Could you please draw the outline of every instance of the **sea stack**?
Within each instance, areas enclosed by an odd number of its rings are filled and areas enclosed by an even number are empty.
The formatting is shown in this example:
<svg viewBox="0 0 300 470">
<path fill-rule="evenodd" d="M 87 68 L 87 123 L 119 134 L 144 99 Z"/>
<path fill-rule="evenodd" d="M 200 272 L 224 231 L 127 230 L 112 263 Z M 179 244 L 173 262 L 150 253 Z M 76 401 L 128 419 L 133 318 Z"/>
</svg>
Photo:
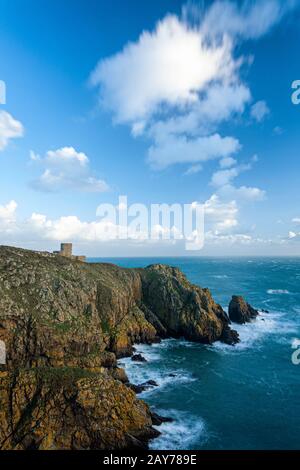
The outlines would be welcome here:
<svg viewBox="0 0 300 470">
<path fill-rule="evenodd" d="M 258 316 L 259 312 L 250 305 L 245 300 L 242 296 L 233 295 L 229 307 L 229 317 L 232 322 L 242 324 L 249 323 Z"/>
</svg>

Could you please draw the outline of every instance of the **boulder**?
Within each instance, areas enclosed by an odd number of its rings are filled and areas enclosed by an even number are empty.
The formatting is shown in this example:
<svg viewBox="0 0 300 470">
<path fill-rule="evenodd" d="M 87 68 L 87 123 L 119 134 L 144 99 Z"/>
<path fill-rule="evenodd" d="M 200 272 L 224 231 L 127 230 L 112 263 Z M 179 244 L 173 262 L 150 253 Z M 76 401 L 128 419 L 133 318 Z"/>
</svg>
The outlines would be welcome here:
<svg viewBox="0 0 300 470">
<path fill-rule="evenodd" d="M 147 360 L 140 354 L 134 354 L 131 358 L 132 361 L 137 362 L 147 362 Z"/>
<path fill-rule="evenodd" d="M 231 321 L 235 323 L 242 324 L 250 322 L 256 318 L 260 313 L 244 300 L 243 296 L 239 296 L 233 295 L 229 307 L 229 317 Z"/>
</svg>

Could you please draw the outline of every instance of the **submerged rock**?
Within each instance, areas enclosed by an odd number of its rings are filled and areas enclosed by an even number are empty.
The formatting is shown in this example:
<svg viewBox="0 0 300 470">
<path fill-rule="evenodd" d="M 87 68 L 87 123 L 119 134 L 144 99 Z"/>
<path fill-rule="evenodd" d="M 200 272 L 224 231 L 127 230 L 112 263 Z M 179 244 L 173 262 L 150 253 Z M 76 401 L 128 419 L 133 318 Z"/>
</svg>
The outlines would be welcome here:
<svg viewBox="0 0 300 470">
<path fill-rule="evenodd" d="M 259 312 L 246 302 L 244 298 L 240 296 L 233 296 L 229 305 L 229 317 L 232 322 L 242 324 L 249 322 L 254 319 L 259 315 Z"/>
</svg>

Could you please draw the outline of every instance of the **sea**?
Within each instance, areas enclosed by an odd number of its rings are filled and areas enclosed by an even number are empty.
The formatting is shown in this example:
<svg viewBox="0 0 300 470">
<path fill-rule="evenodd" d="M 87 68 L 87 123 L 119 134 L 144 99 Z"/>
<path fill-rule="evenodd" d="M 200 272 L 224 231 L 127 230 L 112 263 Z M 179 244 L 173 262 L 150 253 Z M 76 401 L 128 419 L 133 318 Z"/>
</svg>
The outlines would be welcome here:
<svg viewBox="0 0 300 470">
<path fill-rule="evenodd" d="M 232 295 L 242 295 L 251 305 L 260 310 L 268 310 L 248 325 L 234 325 L 240 336 L 240 343 L 233 347 L 218 342 L 211 346 L 189 342 L 182 339 L 168 339 L 153 345 L 137 345 L 136 349 L 148 360 L 144 363 L 134 363 L 129 357 L 118 361 L 125 368 L 131 382 L 139 384 L 151 379 L 159 384 L 139 395 L 153 410 L 161 415 L 173 418 L 173 422 L 162 424 L 159 428 L 161 436 L 150 443 L 151 449 L 182 450 L 273 450 L 300 449 L 300 367 L 297 363 L 297 352 L 300 347 L 300 258 L 159 258 L 92 258 L 90 262 L 109 262 L 125 267 L 144 267 L 155 262 L 179 267 L 192 283 L 210 289 L 215 299 L 226 311 Z"/>
</svg>

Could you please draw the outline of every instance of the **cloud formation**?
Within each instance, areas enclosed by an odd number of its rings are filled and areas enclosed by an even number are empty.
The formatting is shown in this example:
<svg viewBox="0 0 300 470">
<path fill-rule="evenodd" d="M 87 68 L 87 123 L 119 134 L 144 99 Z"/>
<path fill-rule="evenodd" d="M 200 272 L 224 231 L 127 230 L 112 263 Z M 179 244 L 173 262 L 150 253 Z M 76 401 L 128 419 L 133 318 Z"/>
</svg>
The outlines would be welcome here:
<svg viewBox="0 0 300 470">
<path fill-rule="evenodd" d="M 205 15 L 202 24 L 202 30 L 206 35 L 214 37 L 220 35 L 228 34 L 232 37 L 242 39 L 257 39 L 268 33 L 274 25 L 278 24 L 287 13 L 295 8 L 296 4 L 296 0 L 257 0 L 255 1 L 243 1 L 239 2 L 223 1 L 216 1 L 211 7 Z"/>
<path fill-rule="evenodd" d="M 234 72 L 235 65 L 231 53 L 232 48 L 229 39 L 224 39 L 221 44 L 209 47 L 205 44 L 204 39 L 198 31 L 191 28 L 174 15 L 169 15 L 157 24 L 153 32 L 144 31 L 136 43 L 130 43 L 119 53 L 107 59 L 100 61 L 91 76 L 91 83 L 102 88 L 101 98 L 106 106 L 113 111 L 117 122 L 129 123 L 133 124 L 149 118 L 163 105 L 176 106 L 183 106 L 194 103 L 198 100 L 198 93 L 212 80 L 222 80 L 229 79 Z"/>
<path fill-rule="evenodd" d="M 266 102 L 262 100 L 257 102 L 251 107 L 251 112 L 250 110 L 251 117 L 257 121 L 257 122 L 261 122 L 270 114 L 270 110 Z"/>
<path fill-rule="evenodd" d="M 217 1 L 204 11 L 194 4 L 189 3 L 184 7 L 182 16 L 168 15 L 157 23 L 153 31 L 144 31 L 136 42 L 129 43 L 118 53 L 99 62 L 91 75 L 91 83 L 99 89 L 100 104 L 111 111 L 115 122 L 130 125 L 133 137 L 144 135 L 151 141 L 147 161 L 157 170 L 173 164 L 211 160 L 211 152 L 202 151 L 199 157 L 199 148 L 214 140 L 220 124 L 242 114 L 251 101 L 251 93 L 247 85 L 240 80 L 240 69 L 247 60 L 243 57 L 236 57 L 235 47 L 237 43 L 247 39 L 256 40 L 269 32 L 296 3 L 292 1 L 265 0 L 245 2 Z M 264 100 L 253 105 L 251 112 L 253 118 L 260 122 L 270 112 Z M 179 157 L 175 147 L 177 144 L 184 149 L 186 156 Z M 212 158 L 223 158 L 222 152 L 218 154 L 214 149 Z M 232 137 L 219 136 L 226 141 Z"/>
<path fill-rule="evenodd" d="M 17 203 L 13 200 L 11 201 L 5 205 L 0 205 L 0 231 L 7 233 L 9 233 L 14 227 L 14 226 L 16 219 L 16 215 Z"/>
<path fill-rule="evenodd" d="M 237 139 L 230 137 L 226 137 L 222 138 L 219 134 L 214 134 L 212 135 L 188 139 L 186 136 L 182 136 L 168 135 L 161 139 L 149 148 L 148 159 L 151 166 L 156 169 L 163 169 L 172 164 L 179 163 L 188 163 L 203 162 L 219 158 L 225 158 L 235 153 L 240 149 L 240 145 Z"/>
<path fill-rule="evenodd" d="M 8 144 L 11 139 L 19 138 L 23 136 L 24 132 L 24 128 L 22 123 L 13 118 L 10 114 L 5 111 L 0 111 L 0 151 L 4 150 Z"/>
<path fill-rule="evenodd" d="M 32 151 L 30 151 L 30 160 L 41 166 L 44 170 L 40 177 L 31 183 L 33 188 L 41 191 L 52 192 L 63 190 L 76 190 L 86 192 L 106 192 L 109 188 L 108 184 L 103 180 L 95 178 L 90 171 L 88 157 L 82 152 L 78 152 L 72 147 L 65 147 L 52 151 L 48 151 L 43 159 Z"/>
</svg>

